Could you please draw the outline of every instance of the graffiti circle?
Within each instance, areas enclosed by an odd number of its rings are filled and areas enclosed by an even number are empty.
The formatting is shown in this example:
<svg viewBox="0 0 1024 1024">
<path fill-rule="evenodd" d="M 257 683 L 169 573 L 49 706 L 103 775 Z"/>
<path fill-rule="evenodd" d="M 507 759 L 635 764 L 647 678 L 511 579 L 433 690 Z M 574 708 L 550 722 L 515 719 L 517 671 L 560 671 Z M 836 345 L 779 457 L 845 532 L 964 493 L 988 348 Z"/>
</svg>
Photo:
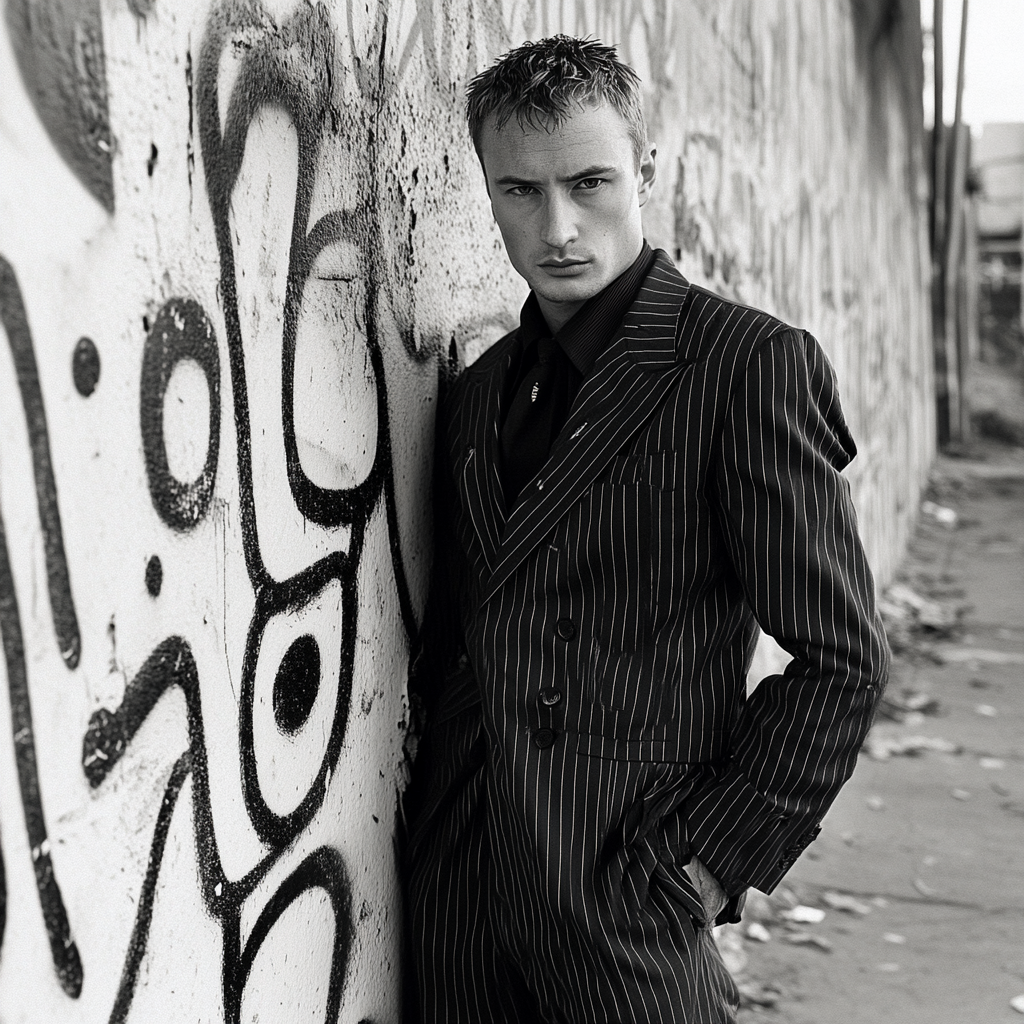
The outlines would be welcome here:
<svg viewBox="0 0 1024 1024">
<path fill-rule="evenodd" d="M 140 385 L 140 423 L 150 494 L 158 514 L 167 525 L 181 533 L 192 528 L 204 517 L 211 500 L 218 460 L 220 424 L 220 370 L 216 339 L 212 325 L 202 307 L 192 299 L 172 298 L 159 311 L 146 339 Z M 208 433 L 205 463 L 197 478 L 190 481 L 179 481 L 170 470 L 164 432 L 164 397 L 176 366 L 184 360 L 195 361 L 205 377 L 209 395 Z"/>
</svg>

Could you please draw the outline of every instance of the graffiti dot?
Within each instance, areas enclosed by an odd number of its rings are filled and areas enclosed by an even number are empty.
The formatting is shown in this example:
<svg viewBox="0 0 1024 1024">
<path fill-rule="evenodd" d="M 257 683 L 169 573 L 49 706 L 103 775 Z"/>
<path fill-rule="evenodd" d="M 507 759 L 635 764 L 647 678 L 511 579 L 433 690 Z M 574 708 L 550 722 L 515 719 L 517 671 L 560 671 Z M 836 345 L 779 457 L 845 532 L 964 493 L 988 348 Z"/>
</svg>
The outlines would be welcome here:
<svg viewBox="0 0 1024 1024">
<path fill-rule="evenodd" d="M 96 388 L 100 374 L 100 360 L 98 351 L 93 341 L 87 337 L 81 337 L 77 343 L 73 352 L 72 369 L 74 383 L 77 391 L 84 397 L 90 396 Z"/>
<path fill-rule="evenodd" d="M 148 593 L 154 598 L 160 595 L 162 585 L 163 575 L 162 564 L 159 556 L 154 555 L 148 560 L 145 572 L 145 582 Z"/>
<path fill-rule="evenodd" d="M 320 653 L 315 637 L 306 633 L 293 642 L 285 654 L 275 678 L 272 701 L 275 720 L 280 730 L 288 735 L 296 732 L 308 718 L 319 690 L 320 678 Z"/>
</svg>

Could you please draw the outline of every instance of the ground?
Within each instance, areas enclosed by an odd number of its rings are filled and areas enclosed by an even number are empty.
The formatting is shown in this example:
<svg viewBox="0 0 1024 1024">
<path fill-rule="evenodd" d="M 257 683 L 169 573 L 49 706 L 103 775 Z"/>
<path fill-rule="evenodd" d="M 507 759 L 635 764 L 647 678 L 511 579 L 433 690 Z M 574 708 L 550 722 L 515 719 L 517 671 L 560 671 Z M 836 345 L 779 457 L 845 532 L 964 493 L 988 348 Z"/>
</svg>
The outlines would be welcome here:
<svg viewBox="0 0 1024 1024">
<path fill-rule="evenodd" d="M 1010 1024 L 1024 1021 L 1024 998 L 1018 1012 L 1010 1002 L 1024 995 L 1024 453 L 1011 430 L 998 440 L 978 438 L 938 457 L 916 534 L 896 580 L 882 601 L 895 658 L 886 699 L 853 776 L 825 818 L 821 833 L 770 899 L 755 893 L 741 924 L 719 932 L 719 941 L 745 995 L 740 1024 Z M 998 391 L 1003 425 L 1024 414 L 1017 367 L 1010 384 Z M 816 911 L 825 913 L 818 923 L 788 920 Z"/>
</svg>

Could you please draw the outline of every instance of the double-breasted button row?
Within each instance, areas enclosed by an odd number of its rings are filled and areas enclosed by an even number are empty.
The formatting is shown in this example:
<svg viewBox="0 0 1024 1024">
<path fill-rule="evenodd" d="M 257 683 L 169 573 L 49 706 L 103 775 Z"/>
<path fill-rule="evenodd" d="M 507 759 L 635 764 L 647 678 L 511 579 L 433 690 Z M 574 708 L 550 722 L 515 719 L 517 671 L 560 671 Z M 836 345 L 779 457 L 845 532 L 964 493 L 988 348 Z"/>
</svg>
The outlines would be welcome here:
<svg viewBox="0 0 1024 1024">
<path fill-rule="evenodd" d="M 561 690 L 555 687 L 547 687 L 539 691 L 538 698 L 540 704 L 546 707 L 553 707 L 559 704 L 563 698 L 563 694 Z"/>
<path fill-rule="evenodd" d="M 535 730 L 532 737 L 535 745 L 540 749 L 544 749 L 550 747 L 554 742 L 556 738 L 556 734 L 554 730 L 545 727 Z"/>
<path fill-rule="evenodd" d="M 570 618 L 565 617 L 559 619 L 556 623 L 555 630 L 558 637 L 564 641 L 568 641 L 574 638 L 576 634 L 576 626 Z"/>
</svg>

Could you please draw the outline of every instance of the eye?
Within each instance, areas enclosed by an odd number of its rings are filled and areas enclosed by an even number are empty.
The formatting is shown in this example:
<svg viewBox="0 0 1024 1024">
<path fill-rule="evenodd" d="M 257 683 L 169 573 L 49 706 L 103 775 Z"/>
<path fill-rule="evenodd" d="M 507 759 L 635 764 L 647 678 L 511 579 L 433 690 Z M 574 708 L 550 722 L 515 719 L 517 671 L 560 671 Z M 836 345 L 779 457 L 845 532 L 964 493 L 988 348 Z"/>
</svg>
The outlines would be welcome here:
<svg viewBox="0 0 1024 1024">
<path fill-rule="evenodd" d="M 535 191 L 534 187 L 529 185 L 515 185 L 508 189 L 506 194 L 516 196 L 525 196 L 533 194 Z"/>
<path fill-rule="evenodd" d="M 589 177 L 580 180 L 576 187 L 587 191 L 597 189 L 604 181 L 604 179 L 596 177 Z"/>
</svg>

